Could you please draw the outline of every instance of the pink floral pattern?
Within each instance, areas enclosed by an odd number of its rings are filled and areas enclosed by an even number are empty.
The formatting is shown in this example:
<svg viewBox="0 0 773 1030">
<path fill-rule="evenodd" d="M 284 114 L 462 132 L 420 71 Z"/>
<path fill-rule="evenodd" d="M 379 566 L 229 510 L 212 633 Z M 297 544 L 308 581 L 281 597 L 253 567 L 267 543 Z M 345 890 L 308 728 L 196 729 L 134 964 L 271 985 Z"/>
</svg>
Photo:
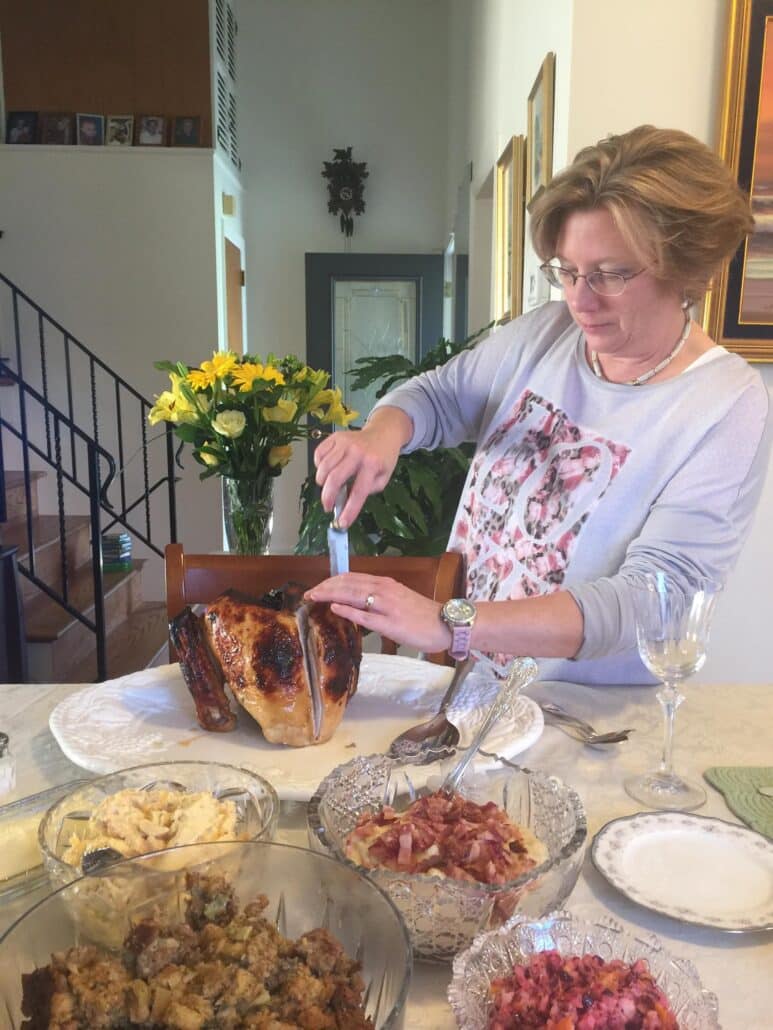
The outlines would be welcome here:
<svg viewBox="0 0 773 1030">
<path fill-rule="evenodd" d="M 573 423 L 565 413 L 541 397 L 526 389 L 509 415 L 493 431 L 475 456 L 450 540 L 450 548 L 466 554 L 469 597 L 477 599 L 515 599 L 551 592 L 561 587 L 584 524 L 628 458 L 630 448 L 601 437 L 593 431 Z"/>
</svg>

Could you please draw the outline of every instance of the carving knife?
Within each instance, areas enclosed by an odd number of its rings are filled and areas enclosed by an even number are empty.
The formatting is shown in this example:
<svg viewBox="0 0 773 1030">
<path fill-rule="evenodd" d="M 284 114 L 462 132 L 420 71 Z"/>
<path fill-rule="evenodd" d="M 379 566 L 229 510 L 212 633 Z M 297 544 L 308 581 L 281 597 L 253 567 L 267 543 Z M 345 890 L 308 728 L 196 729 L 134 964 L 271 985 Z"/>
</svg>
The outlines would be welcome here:
<svg viewBox="0 0 773 1030">
<path fill-rule="evenodd" d="M 345 484 L 338 493 L 333 510 L 333 518 L 329 527 L 327 536 L 330 560 L 331 576 L 342 574 L 349 571 L 349 546 L 348 531 L 339 526 L 338 520 L 349 495 Z"/>
</svg>

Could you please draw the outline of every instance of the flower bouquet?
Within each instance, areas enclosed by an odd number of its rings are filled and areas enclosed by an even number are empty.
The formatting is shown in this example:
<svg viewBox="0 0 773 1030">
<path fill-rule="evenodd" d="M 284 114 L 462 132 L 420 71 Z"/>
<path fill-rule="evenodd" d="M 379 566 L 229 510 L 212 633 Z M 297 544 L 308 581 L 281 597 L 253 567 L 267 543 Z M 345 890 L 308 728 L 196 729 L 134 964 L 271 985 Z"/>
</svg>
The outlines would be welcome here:
<svg viewBox="0 0 773 1030">
<path fill-rule="evenodd" d="M 203 468 L 200 479 L 221 475 L 228 548 L 243 554 L 267 553 L 271 530 L 273 482 L 292 457 L 292 441 L 320 434 L 320 429 L 307 419 L 309 415 L 316 423 L 346 426 L 358 415 L 343 404 L 340 388 L 328 388 L 329 373 L 311 368 L 294 356 L 261 358 L 221 351 L 195 369 L 180 362 L 160 361 L 154 367 L 169 374 L 172 387 L 158 395 L 148 417 L 152 426 L 163 421 L 171 423 L 178 438 L 191 446 L 194 458 Z"/>
</svg>

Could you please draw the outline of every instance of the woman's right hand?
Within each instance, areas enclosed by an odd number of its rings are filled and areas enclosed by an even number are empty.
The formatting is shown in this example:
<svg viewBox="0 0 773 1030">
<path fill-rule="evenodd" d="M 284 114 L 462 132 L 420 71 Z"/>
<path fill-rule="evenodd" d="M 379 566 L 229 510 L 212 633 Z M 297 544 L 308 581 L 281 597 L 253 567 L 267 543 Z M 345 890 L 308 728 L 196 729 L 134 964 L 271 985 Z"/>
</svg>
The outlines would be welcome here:
<svg viewBox="0 0 773 1030">
<path fill-rule="evenodd" d="M 316 481 L 321 487 L 321 502 L 325 511 L 331 511 L 342 485 L 349 483 L 348 500 L 338 519 L 342 527 L 347 529 L 356 518 L 369 495 L 383 490 L 392 475 L 402 447 L 411 437 L 413 430 L 412 420 L 399 408 L 385 407 L 377 409 L 362 430 L 332 433 L 319 444 L 314 453 L 314 461 L 317 468 Z"/>
</svg>

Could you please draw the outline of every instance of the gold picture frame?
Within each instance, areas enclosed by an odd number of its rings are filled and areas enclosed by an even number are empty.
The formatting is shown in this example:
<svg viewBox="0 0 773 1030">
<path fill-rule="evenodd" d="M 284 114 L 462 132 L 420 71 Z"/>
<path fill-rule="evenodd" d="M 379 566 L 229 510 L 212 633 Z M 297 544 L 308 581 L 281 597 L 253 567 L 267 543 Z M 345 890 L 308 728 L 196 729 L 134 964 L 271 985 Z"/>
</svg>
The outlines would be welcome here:
<svg viewBox="0 0 773 1030">
<path fill-rule="evenodd" d="M 495 271 L 496 321 L 506 321 L 521 314 L 522 308 L 523 253 L 526 139 L 520 134 L 511 138 L 497 162 L 495 170 L 495 207 L 496 229 Z"/>
<path fill-rule="evenodd" d="M 703 321 L 705 331 L 718 343 L 752 361 L 773 362 L 773 0 L 732 0 L 729 13 L 723 97 L 719 136 L 719 153 L 732 170 L 742 188 L 749 193 L 757 230 L 739 248 L 733 258 L 722 267 L 706 296 Z"/>
<path fill-rule="evenodd" d="M 549 52 L 544 59 L 528 97 L 527 112 L 527 137 L 528 141 L 527 162 L 526 205 L 528 210 L 548 183 L 552 175 L 555 70 L 555 53 Z"/>
</svg>

